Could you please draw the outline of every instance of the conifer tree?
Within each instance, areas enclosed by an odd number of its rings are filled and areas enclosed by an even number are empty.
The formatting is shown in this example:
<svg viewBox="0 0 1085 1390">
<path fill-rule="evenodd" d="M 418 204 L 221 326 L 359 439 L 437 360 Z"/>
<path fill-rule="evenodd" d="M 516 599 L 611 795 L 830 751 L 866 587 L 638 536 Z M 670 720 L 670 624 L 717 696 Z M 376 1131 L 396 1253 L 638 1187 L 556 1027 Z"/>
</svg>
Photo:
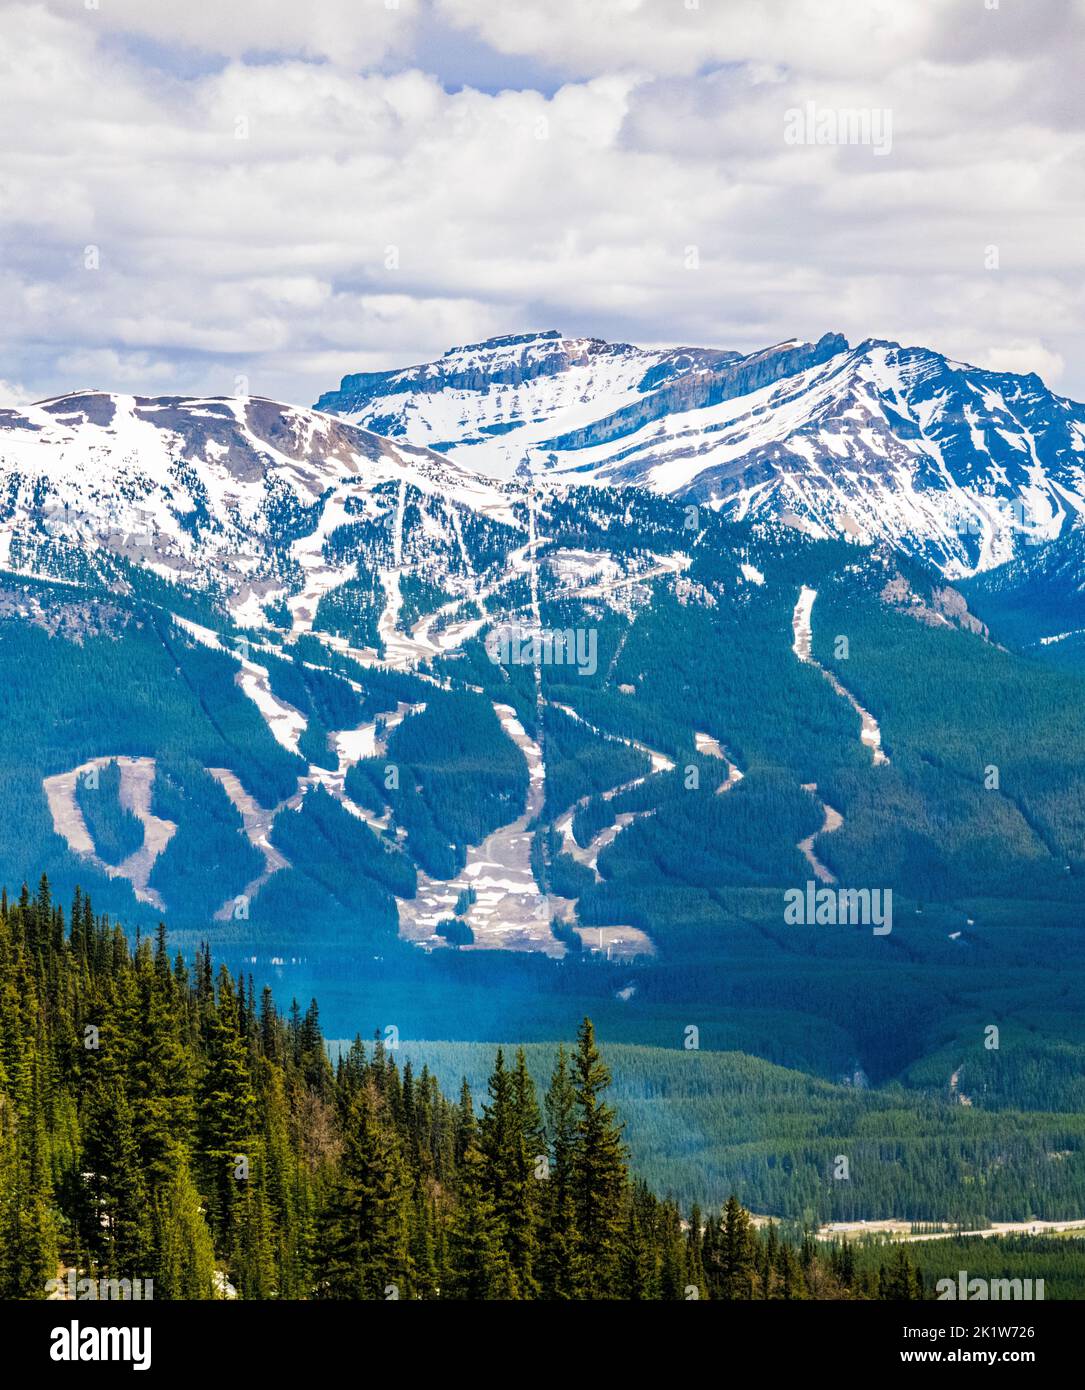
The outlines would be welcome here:
<svg viewBox="0 0 1085 1390">
<path fill-rule="evenodd" d="M 559 1049 L 544 1102 L 547 1138 L 550 1146 L 549 1171 L 542 1196 L 543 1210 L 540 1243 L 539 1273 L 543 1298 L 565 1300 L 578 1298 L 584 1283 L 576 1210 L 574 1158 L 577 1143 L 576 1094 L 569 1057 L 563 1045 Z"/>
<path fill-rule="evenodd" d="M 696 1290 L 698 1299 L 707 1296 L 707 1283 L 703 1258 L 704 1240 L 703 1216 L 699 1206 L 694 1203 L 690 1213 L 688 1233 L 685 1245 L 685 1286 Z"/>
<path fill-rule="evenodd" d="M 248 1070 L 247 1050 L 242 1038 L 235 989 L 229 973 L 223 968 L 219 974 L 217 1002 L 204 1000 L 205 1018 L 204 1025 L 208 1062 L 199 1088 L 198 1127 L 203 1185 L 209 1200 L 209 1219 L 213 1233 L 229 1247 L 234 1239 L 234 1227 L 245 1166 L 251 1167 L 255 1157 L 255 1099 Z"/>
<path fill-rule="evenodd" d="M 178 1300 L 199 1300 L 211 1298 L 215 1293 L 215 1254 L 210 1233 L 203 1216 L 201 1199 L 192 1181 L 187 1162 L 181 1160 L 154 1204 L 154 1239 L 157 1253 L 154 1274 L 154 1293 L 156 1298 Z"/>
<path fill-rule="evenodd" d="M 545 1130 L 523 1048 L 510 1069 L 503 1052 L 496 1056 L 480 1123 L 465 1080 L 458 1103 L 446 1098 L 429 1069 L 400 1068 L 380 1039 L 369 1054 L 358 1039 L 331 1069 L 315 1006 L 281 1016 L 271 995 L 220 969 L 216 980 L 210 950 L 201 944 L 190 968 L 179 955 L 170 966 L 165 931 L 130 945 L 120 925 L 96 915 L 84 891 L 74 897 L 69 927 L 47 881 L 13 901 L 0 891 L 0 1297 L 40 1297 L 61 1263 L 86 1277 L 153 1278 L 155 1298 L 325 1298 L 584 1299 L 923 1297 L 923 1281 L 903 1248 L 880 1266 L 845 1243 L 825 1249 L 807 1234 L 800 1244 L 772 1223 L 760 1238 L 735 1196 L 715 1220 L 693 1208 L 687 1225 L 675 1204 L 628 1177 L 618 1118 L 605 1099 L 610 1077 L 586 1019 L 572 1057 L 559 1047 L 545 1099 Z"/>
<path fill-rule="evenodd" d="M 504 1242 L 502 1224 L 486 1191 L 484 1179 L 485 1160 L 472 1135 L 468 1139 L 460 1169 L 459 1189 L 449 1232 L 446 1273 L 441 1296 L 459 1300 L 506 1300 L 518 1298 L 519 1293 Z"/>
<path fill-rule="evenodd" d="M 718 1296 L 727 1300 L 743 1300 L 750 1299 L 753 1279 L 755 1249 L 751 1231 L 749 1213 L 742 1208 L 736 1197 L 732 1194 L 727 1201 L 720 1225 L 720 1240 L 716 1256 L 717 1260 Z"/>
<path fill-rule="evenodd" d="M 776 1224 L 770 1221 L 760 1244 L 760 1282 L 762 1299 L 770 1299 L 773 1295 L 773 1278 L 778 1250 L 778 1242 Z"/>
<path fill-rule="evenodd" d="M 41 1132 L 22 1141 L 20 1122 L 9 1099 L 0 1095 L 0 1299 L 44 1299 L 46 1280 L 55 1276 L 58 1233 L 51 1207 L 52 1194 L 45 1177 L 39 1156 L 43 1143 Z M 24 1128 L 34 1128 L 31 1121 Z"/>
<path fill-rule="evenodd" d="M 392 1127 L 381 1123 L 380 1114 L 384 1102 L 372 1083 L 361 1086 L 354 1098 L 345 1131 L 341 1173 L 327 1218 L 327 1229 L 320 1275 L 320 1290 L 323 1297 L 382 1299 L 394 1295 L 403 1298 L 410 1297 L 409 1217 L 410 1189 L 398 1137 Z"/>
<path fill-rule="evenodd" d="M 572 1158 L 573 1184 L 580 1252 L 584 1267 L 585 1295 L 590 1298 L 614 1298 L 619 1232 L 623 1217 L 622 1200 L 627 1175 L 620 1126 L 613 1109 L 602 1098 L 612 1079 L 597 1049 L 592 1022 L 586 1018 L 580 1027 L 574 1063 L 574 1081 L 577 1109 L 577 1135 Z"/>
<path fill-rule="evenodd" d="M 908 1257 L 905 1247 L 902 1243 L 897 1249 L 893 1259 L 888 1267 L 883 1266 L 884 1276 L 881 1297 L 895 1301 L 913 1301 L 921 1296 L 916 1271 Z"/>
<path fill-rule="evenodd" d="M 644 1199 L 648 1195 L 637 1190 L 629 1195 L 619 1244 L 617 1285 L 613 1296 L 630 1301 L 644 1301 L 658 1297 L 656 1252 L 649 1223 L 651 1202 Z"/>
<path fill-rule="evenodd" d="M 521 1297 L 532 1297 L 537 1288 L 533 1268 L 536 1252 L 535 1228 L 537 1213 L 535 1163 L 539 1148 L 541 1122 L 533 1085 L 522 1049 L 518 1053 L 516 1072 L 507 1071 L 502 1050 L 498 1049 L 488 1087 L 489 1098 L 480 1124 L 478 1146 L 484 1160 L 482 1172 L 483 1191 L 492 1204 L 502 1242 Z"/>
</svg>

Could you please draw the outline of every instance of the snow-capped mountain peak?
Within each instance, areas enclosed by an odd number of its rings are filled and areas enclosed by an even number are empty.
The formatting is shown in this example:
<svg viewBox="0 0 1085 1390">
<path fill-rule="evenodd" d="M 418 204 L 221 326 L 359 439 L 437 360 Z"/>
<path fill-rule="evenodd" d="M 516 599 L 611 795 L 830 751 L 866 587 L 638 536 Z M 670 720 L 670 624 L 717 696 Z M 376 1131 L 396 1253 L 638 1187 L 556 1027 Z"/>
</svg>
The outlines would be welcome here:
<svg viewBox="0 0 1085 1390">
<path fill-rule="evenodd" d="M 598 485 L 634 485 L 708 504 L 738 518 L 776 516 L 818 534 L 845 534 L 866 542 L 885 541 L 929 558 L 953 577 L 997 566 L 1027 544 L 1050 539 L 1085 508 L 1085 407 L 1052 394 L 1037 375 L 988 372 L 924 348 L 871 338 L 852 347 L 840 333 L 826 333 L 815 344 L 793 339 L 747 354 L 695 348 L 647 349 L 547 333 L 495 339 L 451 351 L 426 366 L 345 378 L 340 390 L 322 397 L 318 405 L 375 430 L 429 447 L 479 473 Z"/>
<path fill-rule="evenodd" d="M 451 348 L 436 361 L 396 371 L 355 374 L 344 377 L 339 389 L 322 396 L 315 406 L 379 433 L 454 454 L 467 468 L 496 477 L 511 477 L 527 452 L 541 440 L 574 429 L 678 377 L 738 358 L 739 354 L 723 350 L 680 347 L 656 350 L 594 338 L 569 338 L 552 331 L 497 337 L 480 343 Z"/>
</svg>

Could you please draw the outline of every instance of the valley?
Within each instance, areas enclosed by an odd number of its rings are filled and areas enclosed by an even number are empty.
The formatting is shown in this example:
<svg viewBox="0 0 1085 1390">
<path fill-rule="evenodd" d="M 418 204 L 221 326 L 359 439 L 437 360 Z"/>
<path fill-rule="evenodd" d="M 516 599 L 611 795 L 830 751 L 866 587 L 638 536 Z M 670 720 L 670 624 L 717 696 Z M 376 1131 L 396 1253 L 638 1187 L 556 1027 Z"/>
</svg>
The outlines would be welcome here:
<svg viewBox="0 0 1085 1390">
<path fill-rule="evenodd" d="M 845 1366 L 1051 1364 L 1085 1289 L 1085 439 L 1081 261 L 1083 123 L 1072 96 L 1085 46 L 1085 0 L 903 4 L 833 0 L 374 0 L 188 5 L 152 0 L 10 0 L 1 26 L 0 244 L 0 1296 L 35 1362 L 126 1368 L 313 1375 L 319 1347 L 355 1361 L 361 1303 L 431 1305 L 595 1305 L 707 1304 L 688 1326 L 740 1327 L 807 1378 L 826 1326 L 845 1324 Z"/>
<path fill-rule="evenodd" d="M 1085 1199 L 1085 1143 L 1077 1128 L 1084 1036 L 1073 999 L 1085 978 L 1081 675 L 1073 664 L 1072 611 L 1030 628 L 1079 545 L 1066 505 L 1067 535 L 998 563 L 1020 540 L 995 500 L 961 470 L 950 438 L 950 385 L 987 404 L 990 442 L 1016 430 L 1064 489 L 1079 416 L 1068 408 L 1050 439 L 1040 439 L 1037 387 L 974 372 L 946 382 L 937 363 L 889 347 L 787 344 L 748 359 L 613 353 L 613 396 L 595 395 L 596 348 L 512 391 L 485 386 L 486 361 L 564 351 L 551 340 L 473 350 L 482 385 L 455 387 L 467 430 L 532 408 L 535 423 L 468 443 L 450 415 L 403 415 L 404 433 L 380 439 L 357 421 L 262 400 L 171 402 L 84 394 L 27 408 L 0 435 L 12 508 L 1 523 L 0 643 L 12 744 L 0 772 L 22 829 L 0 833 L 0 869 L 9 883 L 42 868 L 63 898 L 79 887 L 105 912 L 149 937 L 161 919 L 183 953 L 209 938 L 228 966 L 284 1000 L 318 998 L 325 1023 L 342 1037 L 394 1024 L 405 1044 L 470 1062 L 459 1049 L 512 1039 L 545 1048 L 590 1013 L 615 1055 L 637 1168 L 690 1201 L 736 1189 L 753 1210 L 838 1222 L 959 1220 L 978 1232 L 1027 1220 L 1077 1221 Z M 899 464 L 939 447 L 944 491 L 919 507 L 880 469 L 827 513 L 821 474 L 786 481 L 762 460 L 721 475 L 739 425 L 852 471 L 876 438 Z M 893 889 L 898 919 L 886 940 L 784 926 L 784 892 L 810 880 Z M 570 634 L 555 660 L 494 660 L 500 635 Z M 827 1188 L 824 1167 L 838 1151 L 853 1154 L 851 1188 Z M 987 519 L 976 549 L 949 521 L 977 506 Z M 77 783 L 94 767 L 105 779 L 99 801 Z M 945 1082 L 965 1065 L 968 1105 Z M 983 1047 L 993 1017 L 1005 1045 Z"/>
</svg>

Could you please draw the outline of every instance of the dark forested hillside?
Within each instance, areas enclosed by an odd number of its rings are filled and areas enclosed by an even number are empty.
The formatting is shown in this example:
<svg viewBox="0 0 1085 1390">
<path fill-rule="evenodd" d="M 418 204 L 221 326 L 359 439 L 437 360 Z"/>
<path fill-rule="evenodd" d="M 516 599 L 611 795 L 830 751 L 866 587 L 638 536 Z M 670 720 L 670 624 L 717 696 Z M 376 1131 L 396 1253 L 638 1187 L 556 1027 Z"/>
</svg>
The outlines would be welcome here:
<svg viewBox="0 0 1085 1390">
<path fill-rule="evenodd" d="M 191 969 L 168 954 L 164 930 L 130 950 L 125 934 L 77 894 L 67 920 L 43 877 L 36 895 L 0 905 L 0 1298 L 40 1298 L 57 1278 L 151 1279 L 158 1299 L 580 1299 L 917 1298 L 924 1287 L 902 1253 L 859 1271 L 835 1250 L 826 1254 L 771 1225 L 759 1233 L 734 1197 L 720 1214 L 684 1213 L 629 1172 L 620 1119 L 606 1097 L 611 1078 L 586 1019 L 572 1051 L 559 1047 L 541 1100 L 524 1059 L 497 1052 L 479 1108 L 465 1080 L 457 1100 L 447 1099 L 425 1065 L 417 1074 L 378 1039 L 369 1049 L 357 1040 L 331 1066 L 315 1006 L 281 1016 L 266 989 L 260 997 L 199 951 Z"/>
</svg>

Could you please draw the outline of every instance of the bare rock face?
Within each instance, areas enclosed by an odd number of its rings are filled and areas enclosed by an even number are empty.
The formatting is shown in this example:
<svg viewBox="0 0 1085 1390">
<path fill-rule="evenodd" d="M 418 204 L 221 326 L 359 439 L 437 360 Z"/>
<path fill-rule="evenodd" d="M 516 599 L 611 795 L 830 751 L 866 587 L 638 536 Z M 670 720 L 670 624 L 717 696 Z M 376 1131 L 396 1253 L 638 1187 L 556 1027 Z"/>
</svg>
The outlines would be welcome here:
<svg viewBox="0 0 1085 1390">
<path fill-rule="evenodd" d="M 932 590 L 932 598 L 936 611 L 955 622 L 961 629 L 988 637 L 988 627 L 968 611 L 967 603 L 962 594 L 954 588 L 948 586 Z"/>
<path fill-rule="evenodd" d="M 635 402 L 587 427 L 544 442 L 540 447 L 561 450 L 579 449 L 607 442 L 630 433 L 651 421 L 685 411 L 708 408 L 755 391 L 780 379 L 791 376 L 848 348 L 847 341 L 841 335 L 827 334 L 816 344 L 783 345 L 712 367 L 695 366 L 643 399 Z"/>
<path fill-rule="evenodd" d="M 928 626 L 951 624 L 963 630 L 987 638 L 989 634 L 986 626 L 969 611 L 966 600 L 959 591 L 949 586 L 933 586 L 925 596 L 917 591 L 903 574 L 897 573 L 886 581 L 879 594 L 880 600 L 888 606 L 898 609 Z"/>
<path fill-rule="evenodd" d="M 488 393 L 504 387 L 514 388 L 581 369 L 579 375 L 589 374 L 594 365 L 604 369 L 628 361 L 634 368 L 634 387 L 641 392 L 653 391 L 669 379 L 737 358 L 739 354 L 720 349 L 680 348 L 654 352 L 623 343 L 613 344 L 597 338 L 565 338 L 554 329 L 542 332 L 494 337 L 480 343 L 451 347 L 438 361 L 394 371 L 351 374 L 343 377 L 339 389 L 321 395 L 314 408 L 360 419 L 389 398 L 419 394 L 433 397 L 445 392 Z M 403 422 L 395 434 L 407 432 Z"/>
<path fill-rule="evenodd" d="M 86 639 L 103 636 L 116 637 L 133 619 L 131 614 L 107 599 L 78 598 L 63 602 L 43 602 L 41 597 L 28 587 L 20 587 L 15 581 L 0 586 L 0 622 L 19 621 L 40 628 L 52 636 L 81 645 Z"/>
</svg>

